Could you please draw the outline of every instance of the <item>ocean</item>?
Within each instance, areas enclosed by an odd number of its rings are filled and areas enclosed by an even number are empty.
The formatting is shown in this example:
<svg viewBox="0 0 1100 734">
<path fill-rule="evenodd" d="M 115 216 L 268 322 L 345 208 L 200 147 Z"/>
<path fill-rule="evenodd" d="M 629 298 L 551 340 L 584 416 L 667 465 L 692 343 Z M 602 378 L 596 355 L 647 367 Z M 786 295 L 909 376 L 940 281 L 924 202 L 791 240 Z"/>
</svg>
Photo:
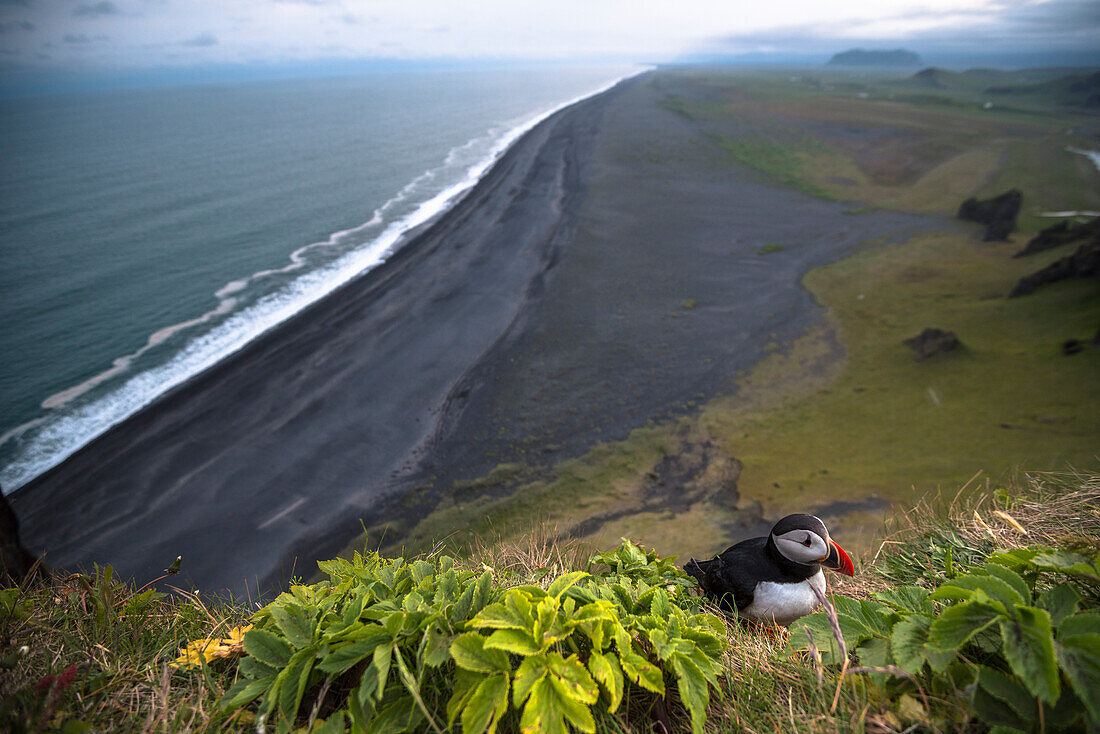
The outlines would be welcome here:
<svg viewBox="0 0 1100 734">
<path fill-rule="evenodd" d="M 384 261 L 406 231 L 446 209 L 483 174 L 508 145 L 545 115 L 638 70 L 620 66 L 579 67 L 558 66 L 541 68 L 386 71 L 357 76 L 168 87 L 0 100 L 0 139 L 5 175 L 0 182 L 0 483 L 7 494 L 53 466 L 111 427 L 344 283 Z"/>
</svg>

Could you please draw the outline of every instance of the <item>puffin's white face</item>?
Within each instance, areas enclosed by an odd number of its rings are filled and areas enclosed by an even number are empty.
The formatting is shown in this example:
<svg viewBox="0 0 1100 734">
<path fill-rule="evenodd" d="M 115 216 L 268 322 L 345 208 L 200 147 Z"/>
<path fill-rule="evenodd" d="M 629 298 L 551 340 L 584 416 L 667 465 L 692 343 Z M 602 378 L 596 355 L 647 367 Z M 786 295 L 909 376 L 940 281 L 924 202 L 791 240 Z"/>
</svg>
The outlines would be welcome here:
<svg viewBox="0 0 1100 734">
<path fill-rule="evenodd" d="M 781 554 L 788 559 L 799 563 L 808 564 L 819 562 L 824 560 L 828 557 L 830 550 L 827 538 L 823 538 L 815 532 L 807 529 L 795 529 L 779 535 L 773 535 L 776 546 Z"/>
</svg>

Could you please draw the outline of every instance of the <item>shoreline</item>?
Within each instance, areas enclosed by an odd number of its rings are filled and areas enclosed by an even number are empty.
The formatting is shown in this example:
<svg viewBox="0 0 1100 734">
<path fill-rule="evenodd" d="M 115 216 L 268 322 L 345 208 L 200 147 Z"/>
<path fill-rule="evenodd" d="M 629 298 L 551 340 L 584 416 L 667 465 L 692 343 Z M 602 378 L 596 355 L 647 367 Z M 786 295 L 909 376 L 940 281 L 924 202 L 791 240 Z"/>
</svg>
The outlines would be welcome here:
<svg viewBox="0 0 1100 734">
<path fill-rule="evenodd" d="M 163 364 L 131 375 L 125 384 L 75 412 L 42 415 L 7 430 L 0 438 L 0 449 L 9 440 L 19 439 L 28 431 L 32 432 L 31 444 L 2 466 L 4 494 L 10 494 L 60 463 L 108 430 L 243 348 L 325 296 L 379 266 L 459 202 L 477 185 L 508 149 L 534 127 L 560 111 L 611 89 L 617 84 L 646 72 L 646 68 L 612 81 L 533 116 L 503 132 L 484 157 L 466 170 L 464 178 L 430 197 L 397 221 L 385 222 L 379 217 L 393 199 L 374 212 L 374 219 L 350 229 L 330 234 L 328 242 L 378 221 L 385 225 L 376 237 L 322 269 L 306 274 L 291 286 L 321 275 L 320 289 L 306 284 L 307 293 L 293 301 L 276 303 L 274 308 L 257 302 L 230 318 L 230 323 L 243 319 L 243 323 L 229 329 L 218 327 L 203 337 L 212 339 L 211 344 L 192 356 L 189 344 Z M 156 330 L 138 350 L 114 359 L 109 368 L 47 397 L 41 404 L 43 408 L 57 408 L 100 383 L 126 371 L 132 362 L 176 332 L 232 311 L 236 291 L 267 270 L 221 286 L 214 294 L 219 305 L 197 317 Z M 320 244 L 314 242 L 291 252 L 289 269 L 296 267 L 298 255 Z M 46 436 L 35 435 L 41 425 Z"/>
<path fill-rule="evenodd" d="M 557 223 L 569 211 L 562 169 L 576 164 L 576 148 L 595 135 L 601 110 L 626 81 L 557 111 L 520 136 L 460 200 L 436 218 L 407 233 L 407 243 L 380 266 L 323 297 L 230 356 L 169 391 L 8 496 L 21 519 L 25 542 L 34 553 L 48 551 L 47 562 L 58 567 L 111 563 L 122 576 L 151 577 L 182 553 L 184 575 L 203 591 L 267 589 L 294 574 L 296 549 L 326 536 L 343 515 L 356 513 L 399 488 L 437 426 L 436 415 L 455 385 L 522 310 L 531 280 L 545 267 Z"/>
</svg>

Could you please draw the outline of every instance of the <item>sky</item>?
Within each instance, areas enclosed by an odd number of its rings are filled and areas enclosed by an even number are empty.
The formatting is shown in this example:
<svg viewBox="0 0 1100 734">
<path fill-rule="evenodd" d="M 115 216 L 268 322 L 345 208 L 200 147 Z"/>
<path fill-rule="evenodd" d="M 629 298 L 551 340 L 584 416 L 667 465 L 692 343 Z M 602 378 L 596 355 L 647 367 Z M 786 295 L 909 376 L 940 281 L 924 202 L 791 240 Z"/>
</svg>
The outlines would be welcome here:
<svg viewBox="0 0 1100 734">
<path fill-rule="evenodd" d="M 131 72 L 135 70 L 233 65 L 256 66 L 315 62 L 319 60 L 423 59 L 550 60 L 661 62 L 708 54 L 827 54 L 853 47 L 909 48 L 925 55 L 1021 53 L 1100 57 L 1100 0 L 647 0 L 267 0 L 0 0 L 0 76 L 50 72 Z"/>
</svg>

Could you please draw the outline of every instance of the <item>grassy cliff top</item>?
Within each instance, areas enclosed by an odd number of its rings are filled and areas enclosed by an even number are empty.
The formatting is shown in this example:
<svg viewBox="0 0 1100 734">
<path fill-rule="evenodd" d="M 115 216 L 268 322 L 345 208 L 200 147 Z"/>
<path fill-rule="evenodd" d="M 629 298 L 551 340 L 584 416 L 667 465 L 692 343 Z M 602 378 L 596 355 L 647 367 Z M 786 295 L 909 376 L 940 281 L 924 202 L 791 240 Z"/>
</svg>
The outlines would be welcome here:
<svg viewBox="0 0 1100 734">
<path fill-rule="evenodd" d="M 0 720 L 7 731 L 240 731 L 256 729 L 262 702 L 226 707 L 226 699 L 239 695 L 269 665 L 278 667 L 278 645 L 298 645 L 319 668 L 343 670 L 329 662 L 340 642 L 309 646 L 310 632 L 295 631 L 294 609 L 312 615 L 315 640 L 336 594 L 341 600 L 381 578 L 398 590 L 397 605 L 383 600 L 361 609 L 363 630 L 353 639 L 366 640 L 398 614 L 407 627 L 416 618 L 414 596 L 435 578 L 486 579 L 483 605 L 519 594 L 559 593 L 590 571 L 597 582 L 626 584 L 638 619 L 703 620 L 716 609 L 700 604 L 693 592 L 673 593 L 682 576 L 671 564 L 630 544 L 590 562 L 590 550 L 544 529 L 519 539 L 481 546 L 473 556 L 452 561 L 435 554 L 395 562 L 368 555 L 359 563 L 322 564 L 336 581 L 345 572 L 359 578 L 342 585 L 297 586 L 266 608 L 239 600 L 202 599 L 179 589 L 172 597 L 114 578 L 107 568 L 91 574 L 53 575 L 40 584 L 0 592 Z M 998 592 L 987 579 L 990 558 L 998 559 L 997 575 L 1020 589 L 1000 593 L 1035 596 L 1036 609 L 1046 609 L 1057 596 L 1063 605 L 1053 618 L 1058 629 L 1094 624 L 1087 612 L 1100 608 L 1100 582 L 1095 564 L 1100 550 L 1100 475 L 1038 474 L 1006 490 L 928 502 L 893 516 L 874 553 L 863 554 L 854 580 L 833 580 L 840 633 L 851 654 L 841 665 L 824 612 L 795 625 L 789 638 L 725 619 L 721 643 L 706 652 L 716 671 L 701 717 L 704 731 L 826 731 L 983 730 L 997 721 L 982 718 L 981 688 L 969 684 L 967 676 L 1000 675 L 1007 685 L 1031 687 L 1030 679 L 993 649 L 960 642 L 957 662 L 941 667 L 927 646 L 928 665 L 902 656 L 900 647 L 882 659 L 889 637 L 860 632 L 859 608 L 894 626 L 935 620 L 960 605 L 995 605 L 927 591 L 955 584 Z M 456 638 L 475 636 L 476 620 L 435 631 L 413 627 L 403 663 L 386 664 L 388 697 L 415 696 L 416 729 L 446 726 L 449 702 L 472 664 L 454 647 Z M 663 697 L 627 681 L 624 696 L 612 714 L 607 697 L 587 699 L 599 731 L 645 731 L 663 720 L 674 731 L 692 730 L 684 680 L 668 668 Z M 269 715 L 266 731 L 345 731 L 344 698 L 356 695 L 345 679 L 372 671 L 369 658 L 339 676 L 315 670 L 300 677 L 294 722 Z M 1096 679 L 1080 682 L 1065 665 L 1053 673 L 1073 716 L 1084 716 L 1082 689 L 1096 693 Z M 594 648 L 555 636 L 549 655 L 590 662 Z M 210 643 L 204 662 L 195 667 L 172 667 L 183 646 Z M 499 714 L 499 730 L 514 731 L 523 727 L 518 705 Z M 402 566 L 421 584 L 402 592 L 393 572 Z M 661 668 L 659 649 L 646 642 L 636 649 Z M 1059 649 L 1076 649 L 1070 632 L 1059 632 Z M 454 656 L 424 662 L 449 644 Z M 923 614 L 904 612 L 904 604 L 927 605 Z M 1035 548 L 1043 548 L 1052 561 L 1033 560 Z M 243 632 L 250 624 L 276 633 Z M 1058 730 L 1048 706 L 1048 730 Z M 658 589 L 663 600 L 660 611 L 653 595 Z M 476 730 L 474 717 L 460 722 Z"/>
</svg>

